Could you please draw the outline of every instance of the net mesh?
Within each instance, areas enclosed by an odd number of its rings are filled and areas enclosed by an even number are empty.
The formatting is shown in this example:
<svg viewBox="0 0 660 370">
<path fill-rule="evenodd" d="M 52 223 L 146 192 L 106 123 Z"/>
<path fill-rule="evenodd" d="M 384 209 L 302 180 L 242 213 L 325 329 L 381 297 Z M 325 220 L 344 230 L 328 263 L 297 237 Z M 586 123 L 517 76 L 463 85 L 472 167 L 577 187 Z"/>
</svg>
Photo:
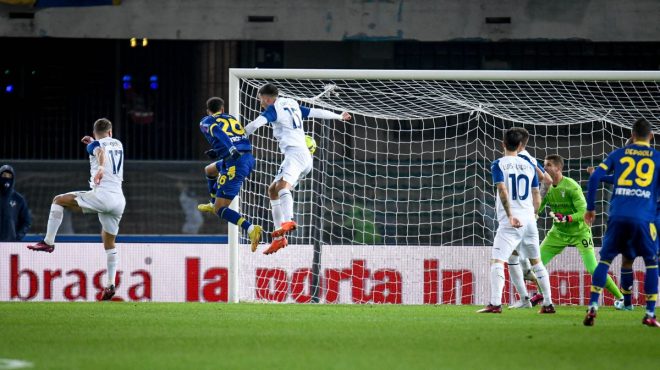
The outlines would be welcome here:
<svg viewBox="0 0 660 370">
<path fill-rule="evenodd" d="M 239 83 L 240 117 L 246 124 L 261 113 L 256 91 L 265 83 L 274 83 L 280 90 L 280 96 L 291 97 L 306 106 L 353 114 L 352 122 L 312 119 L 305 122 L 305 131 L 318 142 L 313 171 L 294 191 L 295 219 L 300 226 L 289 238 L 289 250 L 304 246 L 314 246 L 314 251 L 303 264 L 313 277 L 306 284 L 317 300 L 333 302 L 327 296 L 343 286 L 335 280 L 364 278 L 356 274 L 355 260 L 414 271 L 405 282 L 406 289 L 426 293 L 425 289 L 435 289 L 457 281 L 460 291 L 478 295 L 487 283 L 488 255 L 476 262 L 467 260 L 470 246 L 491 246 L 496 231 L 495 190 L 490 173 L 490 163 L 501 156 L 501 139 L 505 129 L 515 126 L 524 127 L 532 134 L 526 150 L 541 161 L 547 154 L 559 154 L 566 160 L 564 174 L 586 187 L 588 166 L 597 165 L 607 153 L 624 144 L 632 122 L 642 116 L 656 123 L 660 117 L 660 92 L 657 81 L 496 81 L 261 79 L 242 78 Z M 254 172 L 244 187 L 241 199 L 242 212 L 255 222 L 273 230 L 267 188 L 272 181 L 282 160 L 270 128 L 263 127 L 251 136 L 257 162 Z M 268 282 L 261 281 L 255 266 L 288 266 L 287 258 L 297 252 L 291 251 L 275 255 L 269 260 L 247 258 L 240 267 L 253 279 L 246 288 L 251 292 Z M 455 279 L 462 267 L 474 265 L 486 279 L 480 285 L 472 280 Z M 581 278 L 565 280 L 563 287 L 574 296 L 587 281 Z M 593 228 L 595 246 L 601 245 L 605 218 L 599 216 Z M 597 210 L 605 213 L 610 192 L 606 186 L 599 192 Z M 356 287 L 352 284 L 348 294 L 363 294 L 374 302 L 373 287 Z M 417 245 L 432 247 L 426 259 L 414 257 Z M 542 238 L 551 224 L 547 216 L 538 221 Z M 564 268 L 551 262 L 549 268 L 556 282 Z M 429 276 L 440 281 L 434 288 L 423 284 Z M 581 274 L 585 271 L 577 259 L 569 264 Z M 434 258 L 451 261 L 447 266 L 433 264 Z M 448 249 L 439 246 L 452 246 L 465 253 L 447 253 Z M 575 303 L 582 298 L 581 294 L 559 303 Z M 333 264 L 349 269 L 332 274 Z M 405 277 L 380 276 L 381 282 Z M 441 270 L 435 275 L 426 274 L 434 266 Z M 478 297 L 470 302 L 482 303 L 485 297 Z M 247 299 L 272 299 L 250 295 Z M 410 302 L 428 303 L 419 298 Z"/>
</svg>

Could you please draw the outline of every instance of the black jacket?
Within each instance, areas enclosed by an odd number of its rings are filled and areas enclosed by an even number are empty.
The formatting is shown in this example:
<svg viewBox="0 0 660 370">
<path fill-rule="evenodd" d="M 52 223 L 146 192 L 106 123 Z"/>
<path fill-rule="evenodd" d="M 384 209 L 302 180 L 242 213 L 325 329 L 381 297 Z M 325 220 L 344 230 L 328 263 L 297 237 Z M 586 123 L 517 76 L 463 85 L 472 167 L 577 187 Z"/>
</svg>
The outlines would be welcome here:
<svg viewBox="0 0 660 370">
<path fill-rule="evenodd" d="M 11 180 L 0 177 L 0 242 L 7 242 L 18 241 L 22 239 L 28 231 L 31 225 L 31 215 L 26 201 L 22 195 L 14 190 L 15 176 L 14 170 L 10 165 L 5 165 L 0 168 L 0 175 L 5 172 L 10 172 L 14 176 Z"/>
</svg>

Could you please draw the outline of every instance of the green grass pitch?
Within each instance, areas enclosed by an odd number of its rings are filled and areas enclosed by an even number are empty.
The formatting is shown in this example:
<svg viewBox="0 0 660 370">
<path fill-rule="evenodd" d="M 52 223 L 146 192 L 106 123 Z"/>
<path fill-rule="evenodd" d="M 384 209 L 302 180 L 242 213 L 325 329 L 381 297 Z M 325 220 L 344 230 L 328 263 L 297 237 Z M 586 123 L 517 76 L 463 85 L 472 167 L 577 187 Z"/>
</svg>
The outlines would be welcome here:
<svg viewBox="0 0 660 370">
<path fill-rule="evenodd" d="M 643 309 L 639 307 L 634 312 L 619 312 L 610 307 L 601 309 L 595 327 L 582 326 L 584 307 L 559 307 L 556 315 L 538 315 L 535 310 L 507 311 L 500 315 L 475 314 L 476 306 L 324 305 L 173 303 L 0 303 L 0 359 L 17 359 L 34 363 L 33 369 L 383 369 L 606 369 L 623 368 L 627 370 L 656 368 L 660 360 L 660 330 L 642 326 Z"/>
</svg>

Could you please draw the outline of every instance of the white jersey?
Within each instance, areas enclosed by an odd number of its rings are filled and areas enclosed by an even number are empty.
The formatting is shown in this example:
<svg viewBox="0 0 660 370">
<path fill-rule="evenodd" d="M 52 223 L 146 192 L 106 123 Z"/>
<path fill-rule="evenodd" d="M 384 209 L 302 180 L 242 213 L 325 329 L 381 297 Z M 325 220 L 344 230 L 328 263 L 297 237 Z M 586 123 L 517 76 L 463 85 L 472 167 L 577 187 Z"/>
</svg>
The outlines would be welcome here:
<svg viewBox="0 0 660 370">
<path fill-rule="evenodd" d="M 535 211 L 533 203 L 532 188 L 538 188 L 539 184 L 534 165 L 527 159 L 516 156 L 505 156 L 492 162 L 491 171 L 494 184 L 500 183 L 504 183 L 508 192 L 508 197 L 511 214 L 522 222 L 533 220 L 535 223 Z M 509 221 L 503 206 L 498 192 L 496 192 L 496 208 L 499 225 L 509 225 Z"/>
<path fill-rule="evenodd" d="M 89 154 L 90 164 L 90 187 L 93 189 L 100 189 L 112 192 L 122 193 L 124 151 L 122 143 L 118 140 L 110 137 L 106 137 L 96 141 L 94 141 L 87 146 L 87 150 Z M 98 170 L 99 165 L 97 156 L 94 154 L 94 150 L 99 147 L 105 151 L 104 175 L 99 185 L 94 184 L 94 177 Z"/>
<path fill-rule="evenodd" d="M 277 140 L 282 153 L 286 153 L 288 150 L 297 149 L 304 151 L 308 151 L 305 139 L 305 134 L 303 126 L 303 113 L 299 104 L 294 99 L 288 98 L 278 97 L 273 104 L 268 107 L 262 114 L 272 126 L 274 136 Z"/>
</svg>

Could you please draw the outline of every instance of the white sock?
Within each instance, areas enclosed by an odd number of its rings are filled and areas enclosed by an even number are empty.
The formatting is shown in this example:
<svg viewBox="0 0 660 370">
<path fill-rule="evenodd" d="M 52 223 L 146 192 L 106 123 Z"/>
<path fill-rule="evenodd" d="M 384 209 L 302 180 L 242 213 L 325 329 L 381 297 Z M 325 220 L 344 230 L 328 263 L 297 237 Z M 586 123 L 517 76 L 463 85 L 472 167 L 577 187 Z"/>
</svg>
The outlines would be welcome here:
<svg viewBox="0 0 660 370">
<path fill-rule="evenodd" d="M 524 281 L 522 268 L 518 261 L 519 259 L 517 255 L 512 255 L 509 259 L 508 265 L 509 267 L 509 274 L 511 281 L 519 295 L 521 300 L 523 301 L 529 297 L 526 287 L 525 281 Z"/>
<path fill-rule="evenodd" d="M 491 297 L 490 304 L 497 306 L 501 305 L 504 284 L 505 280 L 504 273 L 504 268 L 503 264 L 499 263 L 492 263 L 491 266 L 490 276 L 491 280 Z"/>
<path fill-rule="evenodd" d="M 532 266 L 532 270 L 535 274 L 538 282 L 543 293 L 543 305 L 546 306 L 552 304 L 551 291 L 549 275 L 544 265 L 540 262 Z"/>
<path fill-rule="evenodd" d="M 47 224 L 47 228 L 46 235 L 44 239 L 44 242 L 50 245 L 54 245 L 55 237 L 63 219 L 63 212 L 64 208 L 61 206 L 56 204 L 52 204 Z"/>
<path fill-rule="evenodd" d="M 282 221 L 283 223 L 283 218 L 281 206 L 281 202 L 279 199 L 275 200 L 271 200 L 271 208 L 273 217 L 274 227 L 276 229 L 280 228 Z"/>
<path fill-rule="evenodd" d="M 283 189 L 278 192 L 280 199 L 283 218 L 283 221 L 289 221 L 293 219 L 293 200 L 291 192 L 287 189 Z"/>
<path fill-rule="evenodd" d="M 107 258 L 107 264 L 108 286 L 115 285 L 116 273 L 116 268 L 119 260 L 118 255 L 116 248 L 106 250 Z"/>
</svg>

